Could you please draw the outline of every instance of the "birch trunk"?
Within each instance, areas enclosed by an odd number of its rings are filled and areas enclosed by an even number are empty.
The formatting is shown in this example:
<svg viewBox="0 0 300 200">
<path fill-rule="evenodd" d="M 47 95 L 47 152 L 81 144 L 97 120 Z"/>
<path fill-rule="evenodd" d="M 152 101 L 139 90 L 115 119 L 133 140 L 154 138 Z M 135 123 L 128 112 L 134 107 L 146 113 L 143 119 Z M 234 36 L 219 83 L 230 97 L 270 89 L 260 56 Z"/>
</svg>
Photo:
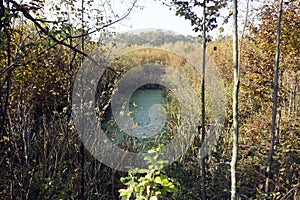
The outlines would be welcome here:
<svg viewBox="0 0 300 200">
<path fill-rule="evenodd" d="M 237 183 L 236 178 L 236 169 L 238 154 L 238 135 L 239 131 L 238 124 L 238 103 L 239 81 L 239 76 L 238 55 L 238 45 L 237 14 L 237 0 L 233 0 L 233 51 L 234 73 L 234 78 L 233 99 L 233 147 L 232 151 L 231 170 L 231 198 L 232 200 L 236 200 L 237 199 L 236 188 Z"/>
</svg>

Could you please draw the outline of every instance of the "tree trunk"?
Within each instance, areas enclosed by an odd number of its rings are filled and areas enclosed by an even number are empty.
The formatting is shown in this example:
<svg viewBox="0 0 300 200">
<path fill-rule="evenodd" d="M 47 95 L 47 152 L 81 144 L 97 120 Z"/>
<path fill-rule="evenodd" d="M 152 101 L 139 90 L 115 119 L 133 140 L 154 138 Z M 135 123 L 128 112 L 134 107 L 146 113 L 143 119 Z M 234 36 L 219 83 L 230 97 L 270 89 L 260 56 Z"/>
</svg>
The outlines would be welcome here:
<svg viewBox="0 0 300 200">
<path fill-rule="evenodd" d="M 206 55 L 206 16 L 205 12 L 206 6 L 206 0 L 204 0 L 203 5 L 203 36 L 202 41 L 203 39 L 203 45 L 202 64 L 202 81 L 201 90 L 202 96 L 201 94 L 202 110 L 202 128 L 201 141 L 201 145 L 203 145 L 205 140 L 205 75 Z M 204 156 L 201 158 L 202 180 L 202 199 L 205 200 L 206 200 L 206 171 L 205 166 L 206 168 L 205 160 L 206 156 Z"/>
<path fill-rule="evenodd" d="M 234 73 L 234 78 L 233 99 L 233 147 L 232 151 L 231 170 L 231 199 L 234 200 L 237 198 L 236 191 L 236 187 L 237 183 L 236 178 L 236 169 L 238 154 L 238 131 L 239 133 L 238 124 L 238 103 L 239 81 L 239 76 L 238 55 L 238 45 L 237 14 L 237 0 L 233 0 L 233 51 Z"/>
<path fill-rule="evenodd" d="M 280 26 L 281 22 L 282 10 L 283 0 L 280 0 L 279 5 L 279 13 L 276 33 L 277 31 L 276 48 L 275 66 L 274 85 L 273 105 L 272 116 L 271 136 L 270 144 L 270 148 L 268 158 L 268 163 L 266 172 L 267 172 L 265 191 L 265 192 L 268 197 L 269 192 L 271 175 L 271 171 L 273 159 L 274 149 L 275 134 L 276 124 L 277 105 L 278 87 L 278 79 L 279 69 L 280 49 Z"/>
<path fill-rule="evenodd" d="M 82 141 L 81 142 L 80 146 L 81 162 L 81 176 L 80 191 L 80 199 L 84 200 L 85 198 L 84 191 L 85 193 L 85 174 L 84 170 L 85 158 L 84 145 Z M 82 0 L 81 3 L 81 17 L 82 29 L 81 46 L 81 51 L 84 52 L 85 50 L 84 36 L 85 34 L 84 13 L 84 0 Z M 83 62 L 84 56 L 83 56 L 81 61 Z M 83 130 L 82 128 L 81 130 Z M 81 134 L 83 134 L 82 132 Z"/>
</svg>

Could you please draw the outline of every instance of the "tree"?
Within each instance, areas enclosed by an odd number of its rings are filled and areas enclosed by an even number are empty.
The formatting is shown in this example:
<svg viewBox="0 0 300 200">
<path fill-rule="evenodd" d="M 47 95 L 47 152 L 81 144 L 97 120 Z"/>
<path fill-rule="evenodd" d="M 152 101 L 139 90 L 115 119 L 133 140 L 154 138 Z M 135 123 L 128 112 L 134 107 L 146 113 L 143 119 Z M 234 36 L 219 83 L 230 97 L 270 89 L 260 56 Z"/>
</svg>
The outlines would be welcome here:
<svg viewBox="0 0 300 200">
<path fill-rule="evenodd" d="M 236 170 L 238 155 L 238 137 L 239 133 L 238 112 L 238 104 L 239 86 L 240 82 L 239 78 L 239 74 L 238 53 L 238 37 L 237 16 L 237 10 L 238 12 L 237 4 L 237 0 L 233 0 L 233 49 L 234 79 L 233 100 L 233 147 L 232 151 L 231 170 L 231 199 L 233 200 L 237 199 L 237 193 L 236 188 L 237 184 L 236 177 Z"/>
<path fill-rule="evenodd" d="M 3 174 L 1 178 L 0 195 L 10 199 L 51 199 L 80 198 L 80 192 L 90 196 L 93 191 L 80 190 L 80 155 L 78 147 L 80 142 L 75 132 L 70 119 L 70 87 L 74 81 L 76 71 L 80 65 L 79 55 L 89 58 L 88 53 L 101 42 L 91 42 L 90 34 L 98 32 L 105 34 L 109 27 L 127 17 L 135 6 L 137 1 L 132 1 L 129 8 L 125 13 L 118 15 L 108 11 L 105 15 L 101 6 L 94 6 L 98 1 L 88 1 L 84 9 L 80 9 L 75 1 L 64 0 L 51 2 L 50 9 L 45 0 L 27 1 L 1 0 L 0 5 L 0 105 L 0 167 Z M 84 170 L 93 170 L 94 174 L 99 173 L 99 166 L 91 156 L 85 156 Z M 89 186 L 95 182 L 95 177 L 85 176 L 85 183 Z M 85 39 L 85 49 L 80 49 L 80 43 Z M 87 19 L 83 20 L 81 13 L 84 12 Z M 81 23 L 85 26 L 76 26 L 76 23 Z M 43 14 L 47 9 L 47 17 Z M 109 6 L 107 0 L 104 6 Z M 99 187 L 93 189 L 99 191 Z M 92 17 L 97 15 L 97 19 Z"/>
<path fill-rule="evenodd" d="M 270 146 L 270 147 L 268 159 L 266 183 L 265 187 L 265 191 L 268 196 L 269 193 L 269 184 L 271 177 L 271 173 L 273 160 L 274 148 L 275 136 L 276 122 L 277 108 L 278 88 L 279 65 L 280 59 L 280 43 L 281 23 L 282 10 L 283 4 L 283 0 L 280 0 L 279 3 L 278 19 L 276 33 L 277 36 L 276 41 L 276 50 L 275 65 L 274 84 L 273 106 L 272 115 L 271 135 Z"/>
<path fill-rule="evenodd" d="M 205 22 L 206 16 L 206 1 L 204 0 L 203 3 L 203 27 L 202 41 L 203 45 L 202 48 L 203 53 L 202 54 L 202 77 L 201 94 L 202 114 L 202 121 L 201 126 L 202 124 L 201 140 L 201 144 L 204 145 L 205 139 L 205 116 L 206 118 L 205 109 L 205 78 L 206 58 L 206 30 L 207 26 Z M 202 178 L 202 198 L 205 200 L 206 198 L 206 171 L 205 166 L 206 168 L 205 159 L 206 156 L 204 157 L 201 156 L 201 160 Z"/>
<path fill-rule="evenodd" d="M 113 39 L 123 44 L 123 43 L 130 46 L 135 45 L 144 46 L 142 45 L 161 46 L 165 44 L 174 44 L 177 42 L 181 41 L 187 43 L 191 43 L 195 42 L 195 38 L 191 36 L 187 36 L 179 35 L 170 31 L 165 31 L 157 29 L 158 30 L 153 30 L 137 33 L 121 33 L 116 35 Z"/>
<path fill-rule="evenodd" d="M 266 170 L 270 145 L 270 135 L 272 112 L 272 101 L 274 74 L 275 74 L 274 59 L 276 55 L 276 26 L 278 19 L 278 1 L 264 1 L 257 10 L 249 10 L 249 19 L 246 28 L 244 41 L 241 49 L 239 62 L 240 76 L 239 103 L 239 133 L 244 133 L 239 135 L 238 167 L 237 176 L 242 177 L 242 181 L 238 181 L 238 193 L 243 198 L 255 198 L 260 199 L 265 198 Z M 294 102 L 299 105 L 299 51 L 300 47 L 299 16 L 300 6 L 299 1 L 285 1 L 282 15 L 280 49 L 280 57 L 277 111 L 275 133 L 274 150 L 272 170 L 270 184 L 269 197 L 279 199 L 297 198 L 299 187 L 298 182 L 299 172 L 298 168 L 299 162 L 299 156 L 297 151 L 299 144 L 299 106 L 294 107 Z M 233 78 L 228 75 L 233 74 L 232 59 L 232 36 L 220 37 L 208 45 L 208 51 L 213 52 L 213 47 L 217 46 L 217 53 L 211 54 L 220 72 L 228 92 L 228 100 L 232 94 Z M 233 136 L 227 132 L 223 133 L 225 145 L 220 145 L 223 149 L 222 153 L 231 151 L 232 144 L 230 138 Z M 228 123 L 226 127 L 231 127 L 232 111 L 228 111 L 227 117 Z M 220 177 L 225 177 L 230 179 L 225 168 Z M 225 181 L 218 191 L 230 184 Z M 219 187 L 211 181 L 210 187 Z M 227 156 L 224 160 L 231 160 Z M 227 104 L 232 106 L 232 101 Z M 223 165 L 221 160 L 218 165 Z M 243 7 L 239 3 L 239 8 Z"/>
<path fill-rule="evenodd" d="M 278 89 L 276 119 L 274 128 L 270 119 L 274 116 L 274 93 L 275 86 L 274 84 L 276 71 L 274 65 L 274 58 L 276 58 L 276 43 L 278 34 L 276 32 L 278 26 L 279 10 L 278 1 L 266 1 L 260 6 L 258 16 L 257 22 L 249 24 L 248 29 L 247 41 L 248 49 L 244 49 L 242 77 L 243 79 L 242 88 L 240 97 L 242 102 L 247 102 L 240 109 L 241 119 L 244 125 L 242 130 L 248 135 L 252 135 L 250 141 L 254 141 L 256 149 L 263 149 L 260 160 L 260 165 L 270 165 L 270 156 L 272 145 L 268 143 L 273 140 L 273 151 L 276 147 L 276 153 L 272 157 L 272 166 L 269 173 L 261 173 L 260 178 L 260 192 L 265 195 L 267 178 L 269 175 L 269 196 L 278 198 L 282 198 L 287 190 L 293 190 L 293 186 L 289 183 L 294 181 L 289 175 L 289 169 L 294 169 L 294 153 L 286 153 L 287 151 L 292 152 L 295 147 L 295 137 L 297 137 L 294 130 L 298 129 L 294 119 L 299 119 L 299 113 L 295 110 L 293 105 L 295 101 L 294 94 L 297 93 L 294 86 L 297 81 L 299 61 L 297 54 L 299 55 L 299 22 L 299 2 L 291 0 L 284 2 L 284 9 L 282 9 L 282 14 L 280 30 L 280 65 L 278 69 L 278 80 L 277 91 Z M 275 130 L 274 135 L 269 134 L 272 127 Z M 264 141 L 260 141 L 259 137 L 268 138 Z M 258 157 L 260 153 L 255 152 L 254 155 Z M 249 112 L 245 112 L 245 106 L 248 108 Z M 244 122 L 245 117 L 249 118 Z M 244 97 L 249 100 L 244 101 Z M 289 184 L 284 183 L 288 180 Z M 283 189 L 287 187 L 291 189 Z"/>
<path fill-rule="evenodd" d="M 205 119 L 206 115 L 205 110 L 205 84 L 206 58 L 206 45 L 209 40 L 210 42 L 209 34 L 207 37 L 207 32 L 214 29 L 218 27 L 217 22 L 218 17 L 220 17 L 220 10 L 228 5 L 226 0 L 218 1 L 213 1 L 205 0 L 202 2 L 195 0 L 186 1 L 182 1 L 172 0 L 171 2 L 171 6 L 175 6 L 176 14 L 182 16 L 186 19 L 191 21 L 191 25 L 195 32 L 202 31 L 202 67 L 201 102 L 202 117 L 201 126 L 201 142 L 202 146 L 205 146 L 206 125 L 206 121 Z M 206 156 L 204 152 L 200 152 L 199 156 L 201 160 L 202 180 L 202 198 L 206 200 L 206 167 L 205 160 Z M 198 7 L 202 7 L 203 11 L 202 17 L 198 16 L 197 12 L 194 9 Z"/>
</svg>

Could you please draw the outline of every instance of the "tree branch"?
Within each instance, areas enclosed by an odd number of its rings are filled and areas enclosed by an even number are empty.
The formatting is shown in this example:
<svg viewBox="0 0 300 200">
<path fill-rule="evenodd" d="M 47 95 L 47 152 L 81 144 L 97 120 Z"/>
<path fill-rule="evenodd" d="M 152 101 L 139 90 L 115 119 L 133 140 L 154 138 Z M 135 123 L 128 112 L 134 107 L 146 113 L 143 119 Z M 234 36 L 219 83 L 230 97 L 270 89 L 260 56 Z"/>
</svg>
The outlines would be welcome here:
<svg viewBox="0 0 300 200">
<path fill-rule="evenodd" d="M 54 36 L 37 21 L 40 21 L 36 19 L 29 13 L 28 9 L 24 8 L 24 7 L 13 0 L 8 1 L 12 3 L 16 10 L 21 11 L 26 18 L 33 22 L 38 29 L 44 34 L 48 36 L 51 39 L 58 44 L 62 45 L 87 58 L 94 64 L 98 66 L 100 66 L 100 64 L 94 59 L 90 56 L 84 52 L 71 45 L 64 42 L 64 40 L 68 39 L 73 38 L 83 37 L 91 34 L 108 27 L 126 18 L 131 12 L 135 6 L 137 2 L 137 0 L 134 1 L 131 8 L 129 9 L 127 13 L 120 18 L 110 23 L 106 24 L 99 29 L 93 31 L 85 34 L 82 34 L 78 36 L 68 37 L 62 40 L 58 39 Z M 108 66 L 107 67 L 107 68 L 115 73 L 119 73 L 116 70 Z M 5 70 L 6 72 L 8 68 L 9 69 L 14 66 L 14 65 L 6 68 Z"/>
</svg>

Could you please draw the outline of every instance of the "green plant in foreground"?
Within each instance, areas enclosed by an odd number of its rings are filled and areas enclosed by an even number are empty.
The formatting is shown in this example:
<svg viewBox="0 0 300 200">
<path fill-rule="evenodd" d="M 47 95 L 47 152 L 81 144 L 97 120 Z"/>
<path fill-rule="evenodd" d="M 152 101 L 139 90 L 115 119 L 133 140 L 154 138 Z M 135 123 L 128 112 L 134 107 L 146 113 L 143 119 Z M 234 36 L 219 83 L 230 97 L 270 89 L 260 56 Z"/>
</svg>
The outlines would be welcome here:
<svg viewBox="0 0 300 200">
<path fill-rule="evenodd" d="M 147 156 L 143 159 L 145 159 L 149 165 L 148 169 L 134 169 L 129 171 L 127 177 L 121 177 L 121 182 L 128 188 L 119 190 L 120 196 L 122 200 L 129 200 L 130 198 L 134 198 L 138 200 L 155 200 L 164 195 L 169 194 L 167 193 L 174 194 L 178 192 L 176 187 L 180 184 L 174 179 L 168 177 L 163 169 L 163 165 L 169 161 L 162 160 L 158 160 L 158 153 L 163 147 L 163 145 L 159 145 L 157 148 L 153 148 L 147 152 L 153 156 Z"/>
</svg>

